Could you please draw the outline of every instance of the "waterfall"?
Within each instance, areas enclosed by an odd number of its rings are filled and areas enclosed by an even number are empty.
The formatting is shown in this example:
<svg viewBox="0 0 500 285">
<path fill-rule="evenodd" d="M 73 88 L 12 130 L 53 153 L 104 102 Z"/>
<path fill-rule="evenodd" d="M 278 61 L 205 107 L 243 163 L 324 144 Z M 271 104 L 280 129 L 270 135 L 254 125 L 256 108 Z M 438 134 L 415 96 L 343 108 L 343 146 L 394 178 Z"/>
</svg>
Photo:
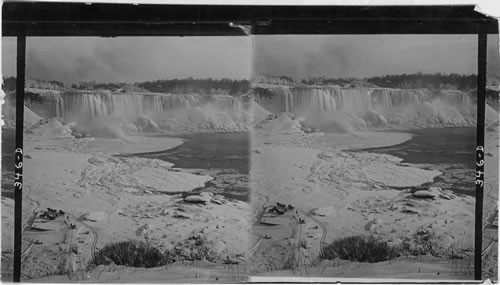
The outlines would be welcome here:
<svg viewBox="0 0 500 285">
<path fill-rule="evenodd" d="M 134 118 L 141 114 L 146 114 L 166 112 L 181 109 L 188 109 L 198 107 L 208 103 L 211 103 L 225 109 L 231 109 L 238 110 L 243 107 L 240 99 L 227 95 L 217 95 L 207 96 L 195 94 L 124 94 L 102 93 L 83 93 L 70 92 L 58 95 L 55 99 L 56 111 L 53 115 L 64 118 L 76 113 L 89 117 L 93 117 L 117 115 L 124 118 Z"/>
<path fill-rule="evenodd" d="M 296 118 L 303 121 L 305 127 L 312 129 L 327 129 L 360 130 L 368 128 L 405 128 L 476 126 L 476 109 L 474 97 L 467 93 L 454 90 L 398 89 L 378 88 L 353 88 L 268 85 L 253 89 L 253 99 L 259 106 L 261 115 L 269 111 L 273 113 L 292 112 Z M 34 110 L 45 117 L 62 117 L 68 122 L 74 122 L 84 132 L 92 133 L 94 129 L 122 129 L 124 134 L 132 134 L 138 132 L 155 132 L 161 130 L 174 133 L 249 131 L 255 124 L 251 97 L 236 97 L 225 95 L 140 93 L 113 93 L 105 91 L 52 91 L 43 95 L 44 103 L 31 103 Z M 498 114 L 488 107 L 487 119 L 498 120 Z M 250 99 L 244 102 L 243 98 Z"/>
<path fill-rule="evenodd" d="M 163 112 L 174 109 L 195 107 L 200 106 L 212 100 L 217 103 L 224 104 L 224 101 L 233 101 L 234 98 L 230 96 L 205 96 L 194 94 L 135 94 L 97 93 L 93 93 L 67 92 L 56 97 L 57 112 L 54 116 L 64 117 L 70 114 L 79 113 L 84 114 L 90 117 L 103 116 L 108 116 L 116 114 L 126 117 L 133 117 L 139 114 L 145 114 L 155 112 Z"/>
<path fill-rule="evenodd" d="M 52 99 L 47 101 L 46 109 L 56 111 L 50 115 L 60 117 L 74 122 L 87 132 L 86 125 L 92 125 L 96 128 L 105 123 L 113 122 L 111 128 L 122 128 L 126 134 L 142 131 L 157 131 L 159 128 L 177 133 L 242 131 L 251 128 L 252 118 L 249 108 L 245 106 L 240 98 L 226 95 L 176 94 L 146 93 L 129 94 L 98 91 L 90 92 L 78 92 L 72 91 L 53 95 Z"/>
<path fill-rule="evenodd" d="M 400 89 L 378 88 L 355 88 L 298 86 L 300 87 L 274 86 L 257 88 L 254 93 L 255 101 L 265 108 L 274 113 L 287 112 L 292 113 L 299 118 L 303 117 L 307 121 L 316 123 L 321 122 L 321 126 L 334 121 L 338 121 L 340 117 L 359 127 L 384 127 L 405 128 L 475 126 L 476 108 L 473 97 L 468 93 L 455 90 Z"/>
</svg>

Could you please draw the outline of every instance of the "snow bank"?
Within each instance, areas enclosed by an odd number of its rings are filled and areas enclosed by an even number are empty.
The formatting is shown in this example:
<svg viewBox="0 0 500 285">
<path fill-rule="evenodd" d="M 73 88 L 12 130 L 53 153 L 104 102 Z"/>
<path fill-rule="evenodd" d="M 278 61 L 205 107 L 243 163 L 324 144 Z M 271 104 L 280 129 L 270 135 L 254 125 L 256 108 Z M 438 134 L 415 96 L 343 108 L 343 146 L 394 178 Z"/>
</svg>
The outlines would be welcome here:
<svg viewBox="0 0 500 285">
<path fill-rule="evenodd" d="M 2 106 L 2 119 L 4 122 L 4 126 L 8 128 L 15 128 L 16 118 L 16 114 L 15 110 L 16 106 L 12 104 L 5 98 L 5 102 Z M 26 106 L 24 106 L 24 126 L 27 127 L 31 126 L 39 122 L 43 118 L 37 114 L 30 109 Z"/>
<path fill-rule="evenodd" d="M 259 122 L 263 120 L 272 113 L 270 112 L 257 103 L 253 101 L 251 106 L 252 110 L 253 118 L 255 122 Z"/>
<path fill-rule="evenodd" d="M 317 138 L 313 137 L 305 139 L 307 145 L 315 147 L 319 149 L 332 148 L 339 150 L 347 150 L 358 149 L 377 148 L 398 145 L 411 139 L 412 135 L 408 133 L 396 132 L 359 131 L 361 132 L 356 132 L 356 135 L 348 134 L 335 134 L 327 133 Z"/>
<path fill-rule="evenodd" d="M 91 165 L 85 169 L 78 184 L 83 187 L 97 187 L 103 189 L 129 189 L 135 192 L 158 192 L 173 193 L 190 191 L 195 188 L 204 186 L 205 182 L 212 180 L 212 177 L 203 175 L 196 175 L 188 173 L 171 171 L 173 164 L 161 160 L 130 157 L 112 157 L 92 156 L 88 161 Z"/>
<path fill-rule="evenodd" d="M 41 117 L 32 111 L 32 110 L 25 106 L 24 109 L 24 124 L 31 125 L 35 124 L 41 120 L 43 118 Z"/>
<path fill-rule="evenodd" d="M 349 185 L 356 182 L 363 182 L 372 185 L 385 185 L 391 187 L 406 187 L 417 186 L 428 182 L 432 182 L 433 178 L 441 174 L 440 172 L 412 167 L 402 166 L 399 163 L 403 160 L 393 156 L 383 154 L 367 153 L 350 153 L 339 151 L 337 152 L 322 152 L 318 154 L 319 161 L 315 162 L 311 167 L 307 180 L 344 185 Z"/>
<path fill-rule="evenodd" d="M 183 139 L 161 136 L 129 136 L 124 139 L 110 139 L 96 138 L 98 139 L 89 138 L 86 142 L 86 139 L 75 140 L 73 148 L 77 148 L 82 151 L 93 154 L 99 152 L 104 152 L 112 155 L 123 154 L 121 155 L 129 154 L 146 153 L 164 151 L 178 146 L 183 143 Z"/>
</svg>

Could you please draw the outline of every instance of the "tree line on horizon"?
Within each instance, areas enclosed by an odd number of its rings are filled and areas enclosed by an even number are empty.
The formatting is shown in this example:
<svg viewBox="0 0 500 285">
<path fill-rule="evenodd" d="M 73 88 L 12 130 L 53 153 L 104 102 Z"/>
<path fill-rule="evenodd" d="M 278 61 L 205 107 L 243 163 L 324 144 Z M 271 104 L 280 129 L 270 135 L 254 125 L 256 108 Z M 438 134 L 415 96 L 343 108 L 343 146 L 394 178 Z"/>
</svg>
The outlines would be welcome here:
<svg viewBox="0 0 500 285">
<path fill-rule="evenodd" d="M 43 80 L 27 78 L 25 83 L 25 87 L 28 88 L 36 88 L 54 90 L 61 90 L 66 88 L 64 83 L 59 81 L 53 80 Z M 11 76 L 13 77 L 3 77 L 2 88 L 5 92 L 11 91 L 15 91 L 16 89 L 16 77 Z"/>
<path fill-rule="evenodd" d="M 135 83 L 119 82 L 110 82 L 106 83 L 93 81 L 75 83 L 69 86 L 60 81 L 50 80 L 26 79 L 26 88 L 35 88 L 57 90 L 73 89 L 82 90 L 107 90 L 115 92 L 123 91 L 170 93 L 197 93 L 204 94 L 223 93 L 231 95 L 239 95 L 247 93 L 251 89 L 249 80 L 217 79 L 210 78 L 202 79 L 194 79 L 190 77 L 183 79 L 169 79 L 139 82 Z M 414 89 L 426 88 L 431 89 L 454 89 L 464 91 L 476 90 L 477 75 L 454 74 L 444 74 L 440 73 L 426 74 L 420 72 L 411 74 L 388 75 L 365 78 L 341 78 L 313 77 L 296 81 L 290 76 L 271 76 L 263 75 L 256 81 L 264 81 L 278 79 L 285 84 L 290 83 L 313 85 L 336 85 L 344 87 L 372 87 Z M 2 89 L 7 92 L 15 90 L 16 82 L 16 77 L 3 77 Z M 500 80 L 496 78 L 488 77 L 488 84 L 498 85 Z"/>
<path fill-rule="evenodd" d="M 230 95 L 240 95 L 246 93 L 250 90 L 250 80 L 234 80 L 225 78 L 221 79 L 215 79 L 211 78 L 203 79 L 194 79 L 190 77 L 186 79 L 178 79 L 160 80 L 137 83 L 137 86 L 151 92 L 170 93 L 196 93 L 207 94 L 225 92 Z"/>
<path fill-rule="evenodd" d="M 219 93 L 234 95 L 240 95 L 248 92 L 250 88 L 250 80 L 217 79 L 210 78 L 202 79 L 194 79 L 190 77 L 183 79 L 172 79 L 148 81 L 134 83 L 122 82 L 102 82 L 90 81 L 75 83 L 67 85 L 59 81 L 51 80 L 27 79 L 25 84 L 26 88 L 34 88 L 54 90 L 64 90 L 68 89 L 87 90 L 107 90 L 115 92 L 125 92 L 129 91 L 142 92 L 175 93 L 181 94 L 192 93 L 208 94 Z M 5 91 L 14 91 L 16 87 L 16 77 L 7 77 L 3 79 L 2 89 Z"/>
<path fill-rule="evenodd" d="M 455 89 L 463 91 L 467 91 L 476 89 L 477 81 L 477 75 L 471 74 L 471 75 L 451 73 L 452 74 L 433 73 L 426 74 L 419 72 L 418 73 L 406 74 L 388 75 L 365 78 L 361 79 L 355 78 L 335 78 L 317 77 L 302 79 L 300 83 L 311 85 L 327 85 L 329 84 L 343 86 L 356 87 L 360 85 L 366 85 L 366 87 L 399 88 L 402 89 L 419 89 L 423 88 L 430 89 Z"/>
</svg>

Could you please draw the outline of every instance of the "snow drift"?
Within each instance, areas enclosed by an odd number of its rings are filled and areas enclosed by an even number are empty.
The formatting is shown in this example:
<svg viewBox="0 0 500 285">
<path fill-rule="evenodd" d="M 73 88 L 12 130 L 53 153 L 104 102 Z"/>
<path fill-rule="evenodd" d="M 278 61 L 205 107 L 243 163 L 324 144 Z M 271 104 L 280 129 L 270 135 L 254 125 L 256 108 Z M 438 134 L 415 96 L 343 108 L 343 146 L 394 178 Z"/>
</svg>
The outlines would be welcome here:
<svg viewBox="0 0 500 285">
<path fill-rule="evenodd" d="M 5 97 L 4 100 L 6 101 L 2 107 L 2 119 L 5 127 L 10 128 L 15 128 L 16 114 L 15 110 L 16 106 L 10 100 Z M 24 106 L 24 126 L 27 127 L 36 124 L 43 118 L 34 112 L 28 107 Z"/>
<path fill-rule="evenodd" d="M 409 166 L 404 166 L 400 165 L 402 159 L 390 155 L 370 153 L 351 153 L 338 151 L 336 152 L 322 152 L 317 155 L 319 160 L 314 163 L 307 178 L 310 181 L 319 181 L 325 183 L 337 184 L 344 188 L 353 183 L 362 182 L 368 185 L 384 185 L 390 187 L 408 187 L 421 185 L 433 181 L 434 177 L 441 175 L 441 172 L 433 170 L 427 170 Z"/>
</svg>

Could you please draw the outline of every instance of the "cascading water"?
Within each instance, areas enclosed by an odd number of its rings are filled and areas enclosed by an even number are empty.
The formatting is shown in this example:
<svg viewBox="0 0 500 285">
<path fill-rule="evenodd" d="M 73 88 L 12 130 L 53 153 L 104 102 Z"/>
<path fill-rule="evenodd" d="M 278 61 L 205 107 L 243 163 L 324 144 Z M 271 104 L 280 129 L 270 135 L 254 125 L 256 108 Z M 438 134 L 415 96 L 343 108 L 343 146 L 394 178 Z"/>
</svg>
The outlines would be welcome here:
<svg viewBox="0 0 500 285">
<path fill-rule="evenodd" d="M 86 132 L 96 135 L 111 134 L 111 136 L 121 136 L 138 132 L 146 132 L 162 130 L 173 133 L 193 133 L 243 131 L 250 130 L 253 120 L 250 106 L 245 105 L 242 99 L 227 95 L 175 94 L 144 93 L 136 94 L 97 92 L 68 92 L 55 94 L 51 104 L 55 105 L 53 116 L 61 117 L 70 122 L 76 122 L 77 127 Z"/>
<path fill-rule="evenodd" d="M 434 91 L 422 89 L 343 88 L 337 87 L 305 87 L 270 86 L 257 88 L 254 93 L 255 101 L 268 110 L 275 113 L 288 112 L 303 120 L 305 124 L 315 128 L 325 129 L 332 125 L 336 125 L 348 133 L 352 129 L 363 129 L 367 127 L 405 128 L 443 127 L 476 126 L 476 105 L 470 94 L 464 92 L 452 90 L 444 90 Z M 486 115 L 487 120 L 498 120 L 498 115 L 491 107 L 487 106 Z"/>
<path fill-rule="evenodd" d="M 219 95 L 215 96 L 204 96 L 193 94 L 125 94 L 101 93 L 66 93 L 56 97 L 57 105 L 56 116 L 64 118 L 67 114 L 78 113 L 86 114 L 91 117 L 98 116 L 108 116 L 113 114 L 122 113 L 124 116 L 150 113 L 155 112 L 163 112 L 174 109 L 196 107 L 211 102 L 226 106 L 232 106 L 237 99 L 230 96 Z"/>
</svg>

